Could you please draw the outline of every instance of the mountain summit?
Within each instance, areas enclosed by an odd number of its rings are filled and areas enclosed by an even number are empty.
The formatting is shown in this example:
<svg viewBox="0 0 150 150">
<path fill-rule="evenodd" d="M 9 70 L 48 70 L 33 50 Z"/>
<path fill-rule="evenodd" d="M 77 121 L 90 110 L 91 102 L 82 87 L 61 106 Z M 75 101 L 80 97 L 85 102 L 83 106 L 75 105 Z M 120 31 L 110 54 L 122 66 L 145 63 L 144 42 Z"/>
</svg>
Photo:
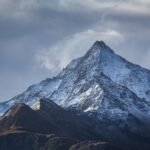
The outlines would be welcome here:
<svg viewBox="0 0 150 150">
<path fill-rule="evenodd" d="M 102 51 L 108 51 L 112 52 L 114 51 L 110 49 L 104 42 L 105 41 L 96 41 L 93 45 L 90 50 L 93 51 L 97 51 L 95 50 Z"/>
<path fill-rule="evenodd" d="M 73 60 L 60 74 L 53 78 L 44 80 L 38 84 L 30 86 L 26 91 L 19 95 L 6 102 L 0 104 L 0 111 L 2 115 L 9 108 L 15 104 L 20 102 L 25 103 L 30 106 L 34 106 L 35 102 L 42 98 L 47 98 L 58 104 L 60 106 L 64 108 L 86 114 L 100 120 L 106 119 L 111 120 L 127 120 L 129 117 L 131 115 L 140 120 L 145 120 L 149 122 L 150 118 L 150 71 L 143 68 L 137 65 L 131 63 L 114 53 L 112 49 L 107 46 L 103 41 L 96 41 L 86 54 L 83 57 Z"/>
</svg>

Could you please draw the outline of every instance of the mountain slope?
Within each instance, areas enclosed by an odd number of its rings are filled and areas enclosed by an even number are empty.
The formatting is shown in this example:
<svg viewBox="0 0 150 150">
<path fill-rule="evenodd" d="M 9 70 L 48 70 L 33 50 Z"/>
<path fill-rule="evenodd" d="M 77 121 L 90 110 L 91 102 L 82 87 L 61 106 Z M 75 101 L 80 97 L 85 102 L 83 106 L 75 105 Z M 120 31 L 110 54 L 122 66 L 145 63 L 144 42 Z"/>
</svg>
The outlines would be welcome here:
<svg viewBox="0 0 150 150">
<path fill-rule="evenodd" d="M 90 130 L 92 126 L 91 125 L 88 119 L 77 116 L 74 114 L 70 112 L 68 112 L 64 110 L 54 103 L 48 99 L 42 99 L 40 100 L 39 100 L 37 105 L 39 105 L 38 110 L 36 106 L 36 110 L 36 111 L 32 109 L 28 106 L 24 104 L 17 104 L 14 106 L 8 111 L 0 118 L 0 132 L 5 132 L 17 130 L 20 131 L 26 131 L 34 133 L 43 134 L 55 134 L 61 136 L 72 138 L 80 140 L 93 139 L 97 139 L 95 138 L 100 137 L 94 130 Z"/>
<path fill-rule="evenodd" d="M 22 130 L 34 132 L 39 133 L 54 133 L 58 130 L 53 124 L 53 123 L 48 122 L 45 118 L 41 117 L 38 113 L 33 110 L 28 106 L 24 104 L 18 104 L 14 106 L 11 109 L 3 115 L 0 120 L 0 128 L 1 132 L 4 132 L 10 130 Z"/>
<path fill-rule="evenodd" d="M 47 118 L 44 117 L 39 113 L 33 110 L 28 106 L 24 104 L 17 104 L 14 106 L 0 118 L 0 149 L 7 150 L 21 150 L 19 149 L 26 150 L 50 150 L 54 149 L 57 150 L 69 150 L 69 147 L 77 142 L 77 140 L 74 140 L 68 137 L 63 137 L 63 127 L 62 128 L 62 129 L 58 128 L 59 124 L 57 126 L 54 122 L 50 122 Z M 42 103 L 46 102 L 43 99 Z M 54 111 L 54 115 L 56 115 Z M 62 125 L 63 126 L 63 122 Z"/>
<path fill-rule="evenodd" d="M 97 134 L 96 131 L 92 130 L 91 131 L 92 125 L 89 119 L 89 118 L 84 117 L 80 116 L 78 116 L 75 114 L 71 112 L 65 110 L 60 107 L 53 102 L 48 99 L 40 99 L 38 103 L 39 106 L 38 109 L 34 107 L 31 107 L 34 109 L 44 118 L 50 122 L 51 122 L 56 126 L 58 127 L 60 133 L 60 130 L 63 136 L 72 138 L 85 140 L 86 139 L 97 139 L 97 137 L 100 138 L 100 134 Z"/>
<path fill-rule="evenodd" d="M 36 106 L 36 111 L 31 109 L 31 108 L 24 104 L 17 104 L 4 114 L 0 119 L 0 149 L 7 150 L 21 150 L 19 149 L 26 150 L 68 150 L 72 147 L 77 150 L 79 146 L 72 146 L 78 142 L 82 142 L 85 140 L 83 144 L 82 143 L 78 144 L 81 146 L 86 144 L 85 143 L 89 144 L 88 140 L 101 139 L 99 135 L 99 138 L 96 133 L 88 123 L 88 119 L 82 118 L 64 110 L 49 100 L 42 99 L 35 105 L 38 106 L 38 110 Z M 115 148 L 119 150 L 121 149 L 111 145 L 105 142 L 106 147 L 103 147 L 103 142 L 99 141 L 90 141 L 90 144 L 101 143 L 98 147 L 104 150 L 112 150 Z"/>
</svg>

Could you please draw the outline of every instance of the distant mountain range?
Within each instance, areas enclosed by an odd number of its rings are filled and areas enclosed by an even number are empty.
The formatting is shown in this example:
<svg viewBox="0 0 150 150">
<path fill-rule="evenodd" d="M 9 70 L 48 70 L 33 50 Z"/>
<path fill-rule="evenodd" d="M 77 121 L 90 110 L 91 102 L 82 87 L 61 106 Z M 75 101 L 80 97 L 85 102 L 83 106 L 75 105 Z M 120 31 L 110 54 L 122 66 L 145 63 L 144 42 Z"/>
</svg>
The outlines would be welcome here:
<svg viewBox="0 0 150 150">
<path fill-rule="evenodd" d="M 54 78 L 43 80 L 38 84 L 30 86 L 26 91 L 10 100 L 0 104 L 0 112 L 1 116 L 0 125 L 0 149 L 7 150 L 19 149 L 21 145 L 26 149 L 31 150 L 78 150 L 112 150 L 123 149 L 150 150 L 150 71 L 139 66 L 131 63 L 114 53 L 112 49 L 107 46 L 103 41 L 96 41 L 86 54 L 82 57 L 74 60 Z M 17 148 L 14 142 L 15 140 L 18 141 Z M 56 145 L 63 145 L 60 147 Z"/>
</svg>

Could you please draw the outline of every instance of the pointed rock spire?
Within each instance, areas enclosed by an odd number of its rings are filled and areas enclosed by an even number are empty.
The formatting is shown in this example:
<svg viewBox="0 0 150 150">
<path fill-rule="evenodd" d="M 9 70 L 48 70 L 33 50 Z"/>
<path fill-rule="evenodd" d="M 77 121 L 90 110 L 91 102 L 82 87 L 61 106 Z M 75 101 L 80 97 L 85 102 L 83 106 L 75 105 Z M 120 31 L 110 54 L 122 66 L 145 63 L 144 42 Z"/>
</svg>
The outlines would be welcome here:
<svg viewBox="0 0 150 150">
<path fill-rule="evenodd" d="M 94 47 L 107 48 L 108 46 L 102 41 L 96 41 L 93 45 L 92 47 L 94 48 Z"/>
<path fill-rule="evenodd" d="M 103 55 L 103 53 L 114 54 L 113 50 L 108 46 L 104 43 L 106 42 L 100 41 L 96 41 L 87 53 L 89 55 L 97 54 L 97 56 Z"/>
</svg>

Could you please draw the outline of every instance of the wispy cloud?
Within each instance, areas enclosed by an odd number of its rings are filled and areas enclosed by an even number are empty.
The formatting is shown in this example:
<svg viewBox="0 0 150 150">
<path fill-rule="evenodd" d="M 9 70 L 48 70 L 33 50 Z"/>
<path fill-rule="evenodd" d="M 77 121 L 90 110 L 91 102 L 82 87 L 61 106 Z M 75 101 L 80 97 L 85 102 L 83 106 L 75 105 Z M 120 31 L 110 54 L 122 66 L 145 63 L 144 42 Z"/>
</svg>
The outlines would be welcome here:
<svg viewBox="0 0 150 150">
<path fill-rule="evenodd" d="M 82 56 L 92 45 L 96 40 L 100 40 L 102 39 L 107 42 L 112 43 L 117 43 L 122 41 L 123 39 L 122 34 L 114 30 L 110 30 L 103 31 L 99 29 L 94 29 L 96 30 L 90 29 L 88 30 L 83 32 L 77 33 L 60 42 L 57 43 L 53 46 L 45 50 L 40 50 L 36 57 L 36 58 L 39 64 L 52 72 L 56 72 L 59 71 L 67 65 L 72 59 Z"/>
</svg>

